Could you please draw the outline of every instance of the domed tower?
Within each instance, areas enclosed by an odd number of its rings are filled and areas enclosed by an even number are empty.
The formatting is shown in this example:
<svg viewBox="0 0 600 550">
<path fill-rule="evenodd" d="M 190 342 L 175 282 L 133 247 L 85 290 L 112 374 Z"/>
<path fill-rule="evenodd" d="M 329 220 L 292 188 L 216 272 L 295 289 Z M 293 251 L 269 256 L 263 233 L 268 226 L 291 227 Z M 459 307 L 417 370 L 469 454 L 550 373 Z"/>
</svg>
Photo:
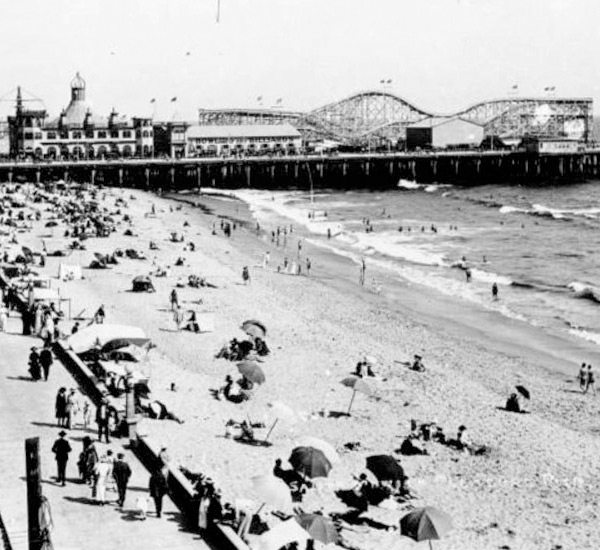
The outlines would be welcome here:
<svg viewBox="0 0 600 550">
<path fill-rule="evenodd" d="M 84 79 L 80 75 L 78 71 L 70 84 L 71 88 L 71 101 L 81 101 L 85 100 L 85 92 L 86 84 Z"/>
</svg>

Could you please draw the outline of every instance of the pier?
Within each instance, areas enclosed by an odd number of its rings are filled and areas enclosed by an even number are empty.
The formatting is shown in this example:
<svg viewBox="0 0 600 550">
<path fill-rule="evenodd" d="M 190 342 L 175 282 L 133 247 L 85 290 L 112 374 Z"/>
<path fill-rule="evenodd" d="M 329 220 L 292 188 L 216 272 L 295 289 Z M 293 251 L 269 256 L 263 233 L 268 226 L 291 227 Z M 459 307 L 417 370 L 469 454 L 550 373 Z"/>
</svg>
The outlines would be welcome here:
<svg viewBox="0 0 600 550">
<path fill-rule="evenodd" d="M 71 181 L 154 190 L 192 189 L 201 187 L 275 189 L 308 189 L 312 187 L 326 189 L 388 189 L 396 187 L 400 179 L 426 183 L 447 183 L 467 186 L 494 183 L 541 183 L 555 181 L 581 181 L 598 177 L 600 173 L 600 150 L 566 154 L 536 154 L 510 151 L 366 154 L 354 154 L 232 158 L 144 159 L 19 162 L 0 163 L 0 181 L 11 183 L 29 181 L 36 182 Z"/>
</svg>

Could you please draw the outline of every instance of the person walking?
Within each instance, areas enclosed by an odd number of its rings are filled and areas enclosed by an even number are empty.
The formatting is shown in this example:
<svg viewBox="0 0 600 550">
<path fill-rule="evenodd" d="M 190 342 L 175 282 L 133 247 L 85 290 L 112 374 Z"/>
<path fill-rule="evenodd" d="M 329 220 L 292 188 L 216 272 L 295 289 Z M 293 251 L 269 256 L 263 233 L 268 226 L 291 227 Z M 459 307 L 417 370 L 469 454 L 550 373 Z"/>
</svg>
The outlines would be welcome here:
<svg viewBox="0 0 600 550">
<path fill-rule="evenodd" d="M 585 393 L 586 393 L 591 390 L 591 391 L 595 396 L 595 377 L 592 369 L 592 365 L 588 363 L 588 369 L 587 373 L 586 386 Z"/>
<path fill-rule="evenodd" d="M 103 433 L 105 436 L 106 444 L 110 443 L 109 434 L 109 418 L 108 399 L 104 396 L 100 405 L 97 409 L 96 414 L 96 421 L 98 428 L 98 440 L 101 441 Z"/>
<path fill-rule="evenodd" d="M 68 440 L 64 439 L 66 432 L 62 429 L 59 433 L 59 438 L 53 443 L 52 451 L 55 455 L 55 459 L 57 463 L 57 482 L 65 486 L 66 482 L 66 468 L 70 452 L 72 450 Z"/>
<path fill-rule="evenodd" d="M 117 503 L 119 508 L 123 508 L 126 497 L 127 487 L 129 479 L 132 473 L 131 469 L 127 462 L 125 461 L 123 453 L 117 453 L 117 460 L 114 462 L 112 474 L 117 487 L 118 497 Z"/>
<path fill-rule="evenodd" d="M 40 380 L 41 376 L 40 356 L 35 347 L 31 347 L 31 352 L 29 356 L 29 369 L 28 369 L 32 379 L 36 381 Z"/>
<path fill-rule="evenodd" d="M 80 409 L 80 406 L 75 389 L 71 388 L 67 397 L 66 404 L 67 420 L 66 425 L 68 429 L 73 429 L 76 423 L 75 419 Z"/>
<path fill-rule="evenodd" d="M 498 294 L 498 287 L 496 282 L 494 282 L 492 286 L 492 297 L 494 301 L 497 301 L 499 299 Z"/>
<path fill-rule="evenodd" d="M 311 275 L 310 274 L 311 266 L 311 262 L 310 258 L 306 258 L 306 268 L 307 276 Z"/>
<path fill-rule="evenodd" d="M 94 470 L 95 478 L 95 482 L 93 490 L 94 495 L 98 503 L 103 506 L 107 503 L 106 494 L 107 482 L 111 467 L 105 456 L 99 462 L 97 462 Z"/>
<path fill-rule="evenodd" d="M 48 380 L 50 369 L 53 363 L 53 357 L 51 349 L 47 346 L 43 348 L 40 354 L 40 364 L 42 368 L 44 379 L 46 381 Z"/>
<path fill-rule="evenodd" d="M 168 493 L 168 482 L 167 480 L 168 470 L 167 466 L 157 470 L 150 476 L 149 487 L 150 494 L 155 503 L 156 515 L 159 519 L 161 517 L 163 497 Z"/>
<path fill-rule="evenodd" d="M 55 416 L 57 420 L 57 425 L 60 427 L 66 427 L 67 421 L 67 401 L 66 388 L 62 386 L 57 393 L 55 401 Z"/>
</svg>

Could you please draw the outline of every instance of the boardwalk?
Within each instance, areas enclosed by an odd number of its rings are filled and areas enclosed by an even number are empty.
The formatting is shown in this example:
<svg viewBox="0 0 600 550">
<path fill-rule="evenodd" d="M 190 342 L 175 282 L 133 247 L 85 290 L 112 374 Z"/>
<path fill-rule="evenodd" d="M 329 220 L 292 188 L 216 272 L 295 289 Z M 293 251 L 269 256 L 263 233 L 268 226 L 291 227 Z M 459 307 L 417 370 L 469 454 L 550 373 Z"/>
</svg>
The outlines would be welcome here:
<svg viewBox="0 0 600 550">
<path fill-rule="evenodd" d="M 61 550 L 102 550 L 119 548 L 147 550 L 160 549 L 188 549 L 201 550 L 209 548 L 196 533 L 185 532 L 180 520 L 180 514 L 171 502 L 166 498 L 162 519 L 154 518 L 153 503 L 149 507 L 150 513 L 147 520 L 141 521 L 133 512 L 135 500 L 141 493 L 147 495 L 148 474 L 134 456 L 126 451 L 127 459 L 133 471 L 124 511 L 119 511 L 114 504 L 102 507 L 95 505 L 91 499 L 90 487 L 77 482 L 78 475 L 76 463 L 85 432 L 79 428 L 68 435 L 73 451 L 67 467 L 67 486 L 62 488 L 55 483 L 56 467 L 53 455 L 50 450 L 59 430 L 54 423 L 54 401 L 57 390 L 62 386 L 73 387 L 73 381 L 58 361 L 53 365 L 48 382 L 30 382 L 27 371 L 27 357 L 31 346 L 39 344 L 39 340 L 18 335 L 21 327 L 20 319 L 12 316 L 8 331 L 14 334 L 0 334 L 0 462 L 3 474 L 0 480 L 0 511 L 14 550 L 27 550 L 27 520 L 24 440 L 29 437 L 39 436 L 43 494 L 49 499 L 54 523 L 52 538 L 54 548 Z M 115 454 L 123 449 L 120 440 L 112 440 L 110 447 Z M 109 447 L 104 444 L 97 444 L 100 454 Z M 116 493 L 108 491 L 109 499 L 116 499 Z"/>
</svg>

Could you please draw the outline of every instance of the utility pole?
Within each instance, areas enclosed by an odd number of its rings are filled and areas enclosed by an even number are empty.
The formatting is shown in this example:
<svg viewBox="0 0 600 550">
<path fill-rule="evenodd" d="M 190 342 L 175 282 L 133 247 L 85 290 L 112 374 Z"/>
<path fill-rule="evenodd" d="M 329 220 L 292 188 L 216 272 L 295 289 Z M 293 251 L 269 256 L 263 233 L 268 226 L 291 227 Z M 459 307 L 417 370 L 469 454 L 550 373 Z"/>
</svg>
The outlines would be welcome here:
<svg viewBox="0 0 600 550">
<path fill-rule="evenodd" d="M 28 532 L 29 550 L 41 550 L 43 546 L 40 524 L 39 512 L 41 504 L 41 477 L 39 455 L 39 437 L 31 438 L 25 440 L 27 490 L 28 520 Z"/>
</svg>

